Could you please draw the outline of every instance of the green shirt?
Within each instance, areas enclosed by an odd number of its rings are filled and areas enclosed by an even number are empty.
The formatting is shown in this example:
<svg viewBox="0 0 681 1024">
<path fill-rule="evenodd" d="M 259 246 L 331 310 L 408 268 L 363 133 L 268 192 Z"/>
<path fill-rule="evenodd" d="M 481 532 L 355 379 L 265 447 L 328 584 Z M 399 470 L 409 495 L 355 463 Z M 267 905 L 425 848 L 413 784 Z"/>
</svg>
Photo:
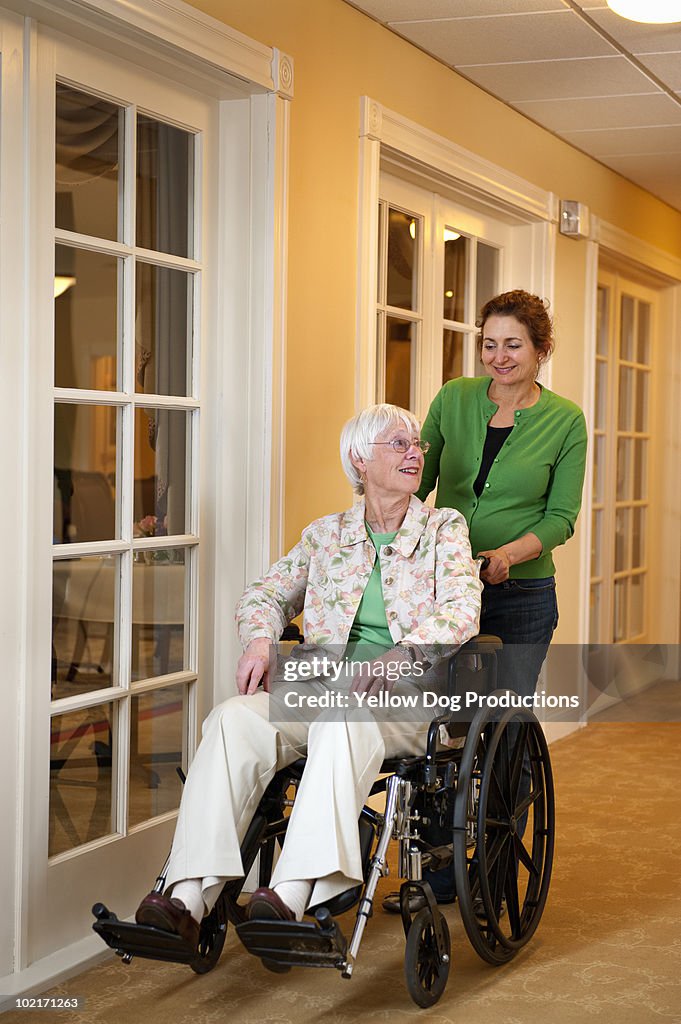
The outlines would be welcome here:
<svg viewBox="0 0 681 1024">
<path fill-rule="evenodd" d="M 499 407 L 487 396 L 490 381 L 486 378 L 460 378 L 447 382 L 433 400 L 420 436 L 431 443 L 417 496 L 423 500 L 437 484 L 436 507 L 453 507 L 466 516 L 473 554 L 498 547 L 532 532 L 541 540 L 543 551 L 538 558 L 512 566 L 510 578 L 542 578 L 555 574 L 551 550 L 571 537 L 580 507 L 585 466 L 587 438 L 585 420 L 579 407 L 542 386 L 539 400 L 531 407 L 515 411 L 514 427 L 493 463 L 479 499 L 472 488 L 478 475 L 488 423 Z"/>
<path fill-rule="evenodd" d="M 370 660 L 395 646 L 388 625 L 382 588 L 380 564 L 380 548 L 394 541 L 397 531 L 384 534 L 374 533 L 367 522 L 366 527 L 368 535 L 372 541 L 377 553 L 372 572 L 362 597 L 350 632 L 348 645 L 344 655 L 346 659 Z"/>
</svg>

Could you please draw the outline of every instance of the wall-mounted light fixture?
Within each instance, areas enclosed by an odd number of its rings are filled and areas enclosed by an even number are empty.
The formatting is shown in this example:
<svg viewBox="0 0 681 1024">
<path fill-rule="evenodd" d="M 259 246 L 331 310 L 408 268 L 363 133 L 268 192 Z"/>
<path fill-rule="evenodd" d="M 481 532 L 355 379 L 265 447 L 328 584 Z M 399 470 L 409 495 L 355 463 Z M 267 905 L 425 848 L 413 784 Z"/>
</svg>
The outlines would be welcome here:
<svg viewBox="0 0 681 1024">
<path fill-rule="evenodd" d="M 681 3 L 677 0 L 607 0 L 607 4 L 613 12 L 629 20 L 645 23 L 663 24 L 681 22 Z"/>
<path fill-rule="evenodd" d="M 559 229 L 561 234 L 574 238 L 589 238 L 589 211 L 587 206 L 576 201 L 560 200 Z"/>
</svg>

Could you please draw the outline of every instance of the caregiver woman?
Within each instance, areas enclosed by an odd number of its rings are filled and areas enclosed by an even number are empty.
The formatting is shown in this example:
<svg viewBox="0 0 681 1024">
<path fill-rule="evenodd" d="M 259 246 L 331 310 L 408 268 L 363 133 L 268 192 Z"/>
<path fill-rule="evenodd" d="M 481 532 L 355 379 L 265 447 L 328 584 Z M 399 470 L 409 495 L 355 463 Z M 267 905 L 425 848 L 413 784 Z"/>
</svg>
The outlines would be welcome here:
<svg viewBox="0 0 681 1024">
<path fill-rule="evenodd" d="M 554 345 L 552 321 L 543 300 L 520 289 L 496 296 L 484 305 L 477 323 L 480 358 L 488 376 L 448 381 L 434 398 L 420 436 L 430 444 L 418 497 L 424 499 L 437 484 L 436 506 L 458 508 L 467 520 L 473 554 L 491 559 L 482 576 L 484 582 L 480 631 L 500 636 L 505 646 L 499 673 L 499 684 L 526 696 L 532 694 L 558 619 L 552 550 L 571 538 L 581 502 L 587 439 L 584 413 L 574 404 L 536 382 L 541 365 L 551 356 Z"/>
</svg>

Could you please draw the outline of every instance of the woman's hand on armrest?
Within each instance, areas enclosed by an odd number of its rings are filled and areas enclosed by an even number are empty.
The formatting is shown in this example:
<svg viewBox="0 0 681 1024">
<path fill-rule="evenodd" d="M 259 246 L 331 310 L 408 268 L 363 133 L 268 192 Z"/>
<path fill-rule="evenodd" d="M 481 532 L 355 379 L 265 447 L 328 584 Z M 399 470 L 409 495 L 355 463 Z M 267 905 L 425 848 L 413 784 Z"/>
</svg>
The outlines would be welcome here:
<svg viewBox="0 0 681 1024">
<path fill-rule="evenodd" d="M 236 681 L 239 694 L 244 695 L 254 694 L 261 682 L 265 691 L 269 693 L 269 670 L 271 650 L 271 641 L 265 637 L 253 639 L 241 656 L 237 665 L 236 676 Z"/>
</svg>

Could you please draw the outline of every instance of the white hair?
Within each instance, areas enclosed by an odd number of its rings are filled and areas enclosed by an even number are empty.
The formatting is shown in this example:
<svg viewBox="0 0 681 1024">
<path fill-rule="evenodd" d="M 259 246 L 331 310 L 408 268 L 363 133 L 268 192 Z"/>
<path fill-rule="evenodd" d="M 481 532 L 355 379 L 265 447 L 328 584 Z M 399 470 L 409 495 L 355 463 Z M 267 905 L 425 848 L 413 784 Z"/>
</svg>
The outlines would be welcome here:
<svg viewBox="0 0 681 1024">
<path fill-rule="evenodd" d="M 381 434 L 391 426 L 403 425 L 412 436 L 420 434 L 420 424 L 417 418 L 409 411 L 394 405 L 384 403 L 371 406 L 361 412 L 346 423 L 342 430 L 340 440 L 340 455 L 343 469 L 355 492 L 359 495 L 366 493 L 359 470 L 352 463 L 351 456 L 370 462 L 374 456 L 370 446 Z"/>
</svg>

